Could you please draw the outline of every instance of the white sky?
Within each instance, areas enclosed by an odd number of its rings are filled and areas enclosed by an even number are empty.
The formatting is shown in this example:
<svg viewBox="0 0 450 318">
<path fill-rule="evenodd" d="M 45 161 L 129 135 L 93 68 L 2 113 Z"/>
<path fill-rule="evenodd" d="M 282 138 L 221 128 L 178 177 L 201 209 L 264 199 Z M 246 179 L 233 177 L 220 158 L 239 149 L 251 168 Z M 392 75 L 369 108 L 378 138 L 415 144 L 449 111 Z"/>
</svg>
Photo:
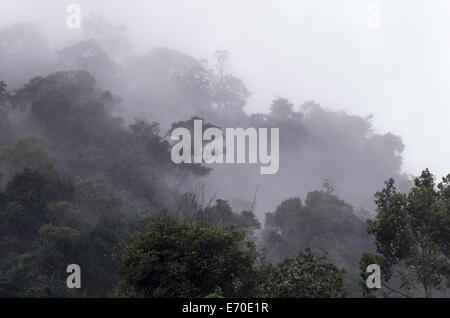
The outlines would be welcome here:
<svg viewBox="0 0 450 318">
<path fill-rule="evenodd" d="M 164 0 L 67 1 L 63 0 L 0 0 L 0 25 L 18 22 L 38 22 L 45 33 L 56 37 L 69 31 L 65 28 L 66 6 L 71 3 L 80 3 L 84 17 L 92 13 L 103 15 L 115 24 L 125 24 L 139 51 L 144 51 L 156 46 L 164 46 L 182 51 L 199 58 L 211 60 L 216 49 L 226 49 L 230 51 L 233 73 L 244 80 L 253 95 L 247 107 L 248 112 L 266 111 L 275 96 L 285 96 L 298 105 L 307 100 L 315 100 L 325 107 L 363 116 L 374 114 L 373 124 L 377 132 L 384 133 L 390 131 L 401 136 L 406 146 L 404 154 L 404 170 L 417 175 L 427 166 L 440 177 L 450 172 L 450 1 L 442 0 L 351 0 Z M 377 29 L 370 29 L 367 24 L 369 3 L 380 7 L 381 26 Z"/>
</svg>

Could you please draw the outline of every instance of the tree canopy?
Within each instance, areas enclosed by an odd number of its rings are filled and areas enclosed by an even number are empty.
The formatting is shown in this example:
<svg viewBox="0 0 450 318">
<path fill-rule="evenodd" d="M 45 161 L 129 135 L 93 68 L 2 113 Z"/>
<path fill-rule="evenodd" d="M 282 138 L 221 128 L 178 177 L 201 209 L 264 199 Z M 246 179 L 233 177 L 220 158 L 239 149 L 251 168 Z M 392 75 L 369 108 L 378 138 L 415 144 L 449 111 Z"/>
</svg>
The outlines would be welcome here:
<svg viewBox="0 0 450 318">
<path fill-rule="evenodd" d="M 377 215 L 375 219 L 368 221 L 368 233 L 375 237 L 376 253 L 365 253 L 361 260 L 361 268 L 365 268 L 367 264 L 375 263 L 381 265 L 383 284 L 385 288 L 381 292 L 403 296 L 420 296 L 430 297 L 434 295 L 442 295 L 449 286 L 449 271 L 450 267 L 449 258 L 449 206 L 450 198 L 449 194 L 450 176 L 444 177 L 442 181 L 436 185 L 433 175 L 426 169 L 415 179 L 413 188 L 406 194 L 396 191 L 393 178 L 386 181 L 385 186 L 381 191 L 376 193 Z"/>
</svg>

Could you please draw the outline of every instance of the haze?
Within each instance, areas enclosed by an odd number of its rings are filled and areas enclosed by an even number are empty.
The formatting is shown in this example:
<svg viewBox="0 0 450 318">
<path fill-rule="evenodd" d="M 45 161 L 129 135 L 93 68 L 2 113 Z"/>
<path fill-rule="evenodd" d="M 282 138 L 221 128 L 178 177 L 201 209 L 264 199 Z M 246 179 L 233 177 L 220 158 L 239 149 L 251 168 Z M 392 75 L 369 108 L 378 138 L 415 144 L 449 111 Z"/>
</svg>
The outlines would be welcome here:
<svg viewBox="0 0 450 318">
<path fill-rule="evenodd" d="M 127 26 L 137 50 L 145 50 L 155 46 L 165 46 L 183 51 L 194 56 L 210 60 L 216 48 L 230 50 L 233 72 L 244 80 L 253 94 L 246 108 L 247 112 L 266 111 L 273 97 L 280 95 L 289 98 L 297 105 L 307 100 L 314 100 L 329 108 L 348 111 L 362 116 L 374 114 L 373 125 L 380 132 L 391 130 L 402 137 L 406 145 L 404 156 L 404 170 L 417 175 L 425 165 L 442 177 L 446 172 L 450 149 L 443 141 L 450 136 L 449 117 L 450 57 L 450 4 L 446 1 L 281 1 L 254 0 L 238 1 L 197 0 L 185 1 L 166 0 L 138 1 L 78 1 L 85 15 L 98 14 Z M 25 0 L 0 2 L 0 24 L 31 21 L 39 23 L 45 34 L 52 34 L 57 44 L 60 35 L 69 32 L 65 27 L 67 1 L 39 1 L 39 5 Z M 367 7 L 371 3 L 380 5 L 381 29 L 370 29 L 367 25 Z"/>
</svg>

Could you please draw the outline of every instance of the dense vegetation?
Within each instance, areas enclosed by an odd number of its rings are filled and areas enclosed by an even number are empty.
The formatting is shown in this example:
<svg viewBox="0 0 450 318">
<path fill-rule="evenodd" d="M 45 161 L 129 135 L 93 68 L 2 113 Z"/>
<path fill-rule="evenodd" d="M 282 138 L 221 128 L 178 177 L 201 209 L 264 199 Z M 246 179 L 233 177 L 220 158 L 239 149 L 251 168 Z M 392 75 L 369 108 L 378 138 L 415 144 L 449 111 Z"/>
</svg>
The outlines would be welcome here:
<svg viewBox="0 0 450 318">
<path fill-rule="evenodd" d="M 244 83 L 227 70 L 228 52 L 218 50 L 215 68 L 180 52 L 159 48 L 140 56 L 126 55 L 129 44 L 122 33 L 106 24 L 103 34 L 88 38 L 59 51 L 55 60 L 49 60 L 37 30 L 27 24 L 0 29 L 0 115 L 0 297 L 101 297 L 105 296 L 148 297 L 205 297 L 211 295 L 230 297 L 336 297 L 369 295 L 364 283 L 365 265 L 377 262 L 382 268 L 383 289 L 375 295 L 429 296 L 445 294 L 449 286 L 450 176 L 437 185 L 428 169 L 412 184 L 400 170 L 403 145 L 399 136 L 374 134 L 368 119 L 327 110 L 313 102 L 307 102 L 298 110 L 285 98 L 275 98 L 267 114 L 246 114 L 243 109 L 250 94 Z M 262 177 L 251 167 L 207 166 L 203 164 L 175 165 L 170 158 L 171 143 L 166 132 L 176 127 L 192 128 L 192 118 L 202 118 L 212 127 L 280 127 L 280 171 L 276 176 Z M 77 263 L 82 269 L 82 289 L 67 289 L 66 266 Z M 390 177 L 383 190 L 375 194 Z"/>
<path fill-rule="evenodd" d="M 376 240 L 376 254 L 364 253 L 361 262 L 362 269 L 368 264 L 375 263 L 381 265 L 384 290 L 376 292 L 410 297 L 415 296 L 430 297 L 434 295 L 443 296 L 449 286 L 450 280 L 449 252 L 450 216 L 449 210 L 450 196 L 450 181 L 448 176 L 436 186 L 433 175 L 427 169 L 422 172 L 421 176 L 415 179 L 414 186 L 407 194 L 397 192 L 392 179 L 388 180 L 384 189 L 376 193 L 377 213 L 375 220 L 369 220 L 368 232 L 374 235 Z M 364 290 L 370 294 L 374 290 Z"/>
</svg>

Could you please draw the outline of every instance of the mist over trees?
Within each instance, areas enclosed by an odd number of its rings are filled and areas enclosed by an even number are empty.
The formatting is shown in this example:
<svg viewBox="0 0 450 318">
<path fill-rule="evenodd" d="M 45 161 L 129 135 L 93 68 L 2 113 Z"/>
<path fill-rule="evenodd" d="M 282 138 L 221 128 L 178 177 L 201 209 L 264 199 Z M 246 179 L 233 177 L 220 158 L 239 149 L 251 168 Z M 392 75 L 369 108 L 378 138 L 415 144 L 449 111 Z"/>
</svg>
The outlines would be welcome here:
<svg viewBox="0 0 450 318">
<path fill-rule="evenodd" d="M 442 181 L 436 185 L 433 175 L 426 169 L 414 181 L 414 186 L 408 194 L 398 192 L 392 178 L 385 182 L 385 188 L 375 194 L 378 214 L 374 220 L 369 220 L 368 233 L 375 235 L 376 253 L 364 253 L 361 262 L 361 268 L 370 263 L 379 264 L 383 270 L 383 283 L 386 288 L 381 292 L 392 295 L 430 297 L 434 295 L 443 296 L 449 285 L 449 232 L 449 223 L 450 181 L 448 177 L 444 177 Z M 366 289 L 369 294 L 375 291 Z"/>
<path fill-rule="evenodd" d="M 96 86 L 109 91 L 122 101 L 115 106 L 114 115 L 121 117 L 129 124 L 137 117 L 158 122 L 163 136 L 173 123 L 190 119 L 195 115 L 219 127 L 279 127 L 281 153 L 280 171 L 274 176 L 259 176 L 253 167 L 215 167 L 209 176 L 203 180 L 213 191 L 231 200 L 246 200 L 254 194 L 255 188 L 259 188 L 259 198 L 256 210 L 261 217 L 287 196 L 306 195 L 308 191 L 319 188 L 325 178 L 332 180 L 338 193 L 358 209 L 373 210 L 372 194 L 382 186 L 385 180 L 391 177 L 408 186 L 408 177 L 403 174 L 401 169 L 402 161 L 401 154 L 404 148 L 401 138 L 392 134 L 380 135 L 372 131 L 370 119 L 328 110 L 312 100 L 296 106 L 285 97 L 275 97 L 268 114 L 246 114 L 243 108 L 251 94 L 244 82 L 229 72 L 230 54 L 225 50 L 216 50 L 216 61 L 208 62 L 168 48 L 155 48 L 144 54 L 131 54 L 132 45 L 128 39 L 126 29 L 112 25 L 100 17 L 94 17 L 87 20 L 83 28 L 83 34 L 79 40 L 50 54 L 44 40 L 36 41 L 41 36 L 36 26 L 3 26 L 0 39 L 5 57 L 0 60 L 2 79 L 10 88 L 17 88 L 18 82 L 24 84 L 35 75 L 46 75 L 62 70 L 85 70 L 92 76 Z M 18 79 L 20 73 L 7 70 L 12 65 L 9 59 L 13 59 L 17 64 L 19 59 L 27 59 L 27 63 L 36 67 L 28 74 L 24 74 Z M 245 174 L 246 183 L 237 182 L 237 177 Z M 46 65 L 40 59 L 43 55 L 48 59 Z M 21 63 L 20 70 L 29 70 Z M 217 184 L 214 179 L 221 179 Z M 16 39 L 13 43 L 10 38 Z"/>
<path fill-rule="evenodd" d="M 65 47 L 49 48 L 37 25 L 23 24 L 0 27 L 0 295 L 8 297 L 103 297 L 107 296 L 202 297 L 215 293 L 227 297 L 326 297 L 361 296 L 368 292 L 359 283 L 360 270 L 375 259 L 387 274 L 382 278 L 410 291 L 416 283 L 422 284 L 428 297 L 437 289 L 444 295 L 449 281 L 448 243 L 449 219 L 448 178 L 435 187 L 432 174 L 425 172 L 414 184 L 402 168 L 402 152 L 405 146 L 400 137 L 392 133 L 381 135 L 373 130 L 370 119 L 331 110 L 314 101 L 296 102 L 276 95 L 267 113 L 247 113 L 244 109 L 251 94 L 244 81 L 230 73 L 231 53 L 217 49 L 214 61 L 206 61 L 169 48 L 156 47 L 142 54 L 135 53 L 125 27 L 112 25 L 100 17 L 92 17 L 83 25 L 83 34 L 68 40 Z M 203 118 L 206 127 L 280 128 L 280 169 L 276 175 L 260 175 L 257 166 L 239 165 L 173 164 L 170 155 L 170 131 L 177 127 L 191 128 L 194 118 Z M 71 291 L 65 287 L 66 266 L 74 262 L 83 268 L 85 288 Z M 394 276 L 403 265 L 416 267 L 416 276 Z M 418 255 L 426 249 L 428 257 Z M 388 246 L 396 241 L 395 251 Z M 394 179 L 399 192 L 393 188 Z"/>
</svg>

